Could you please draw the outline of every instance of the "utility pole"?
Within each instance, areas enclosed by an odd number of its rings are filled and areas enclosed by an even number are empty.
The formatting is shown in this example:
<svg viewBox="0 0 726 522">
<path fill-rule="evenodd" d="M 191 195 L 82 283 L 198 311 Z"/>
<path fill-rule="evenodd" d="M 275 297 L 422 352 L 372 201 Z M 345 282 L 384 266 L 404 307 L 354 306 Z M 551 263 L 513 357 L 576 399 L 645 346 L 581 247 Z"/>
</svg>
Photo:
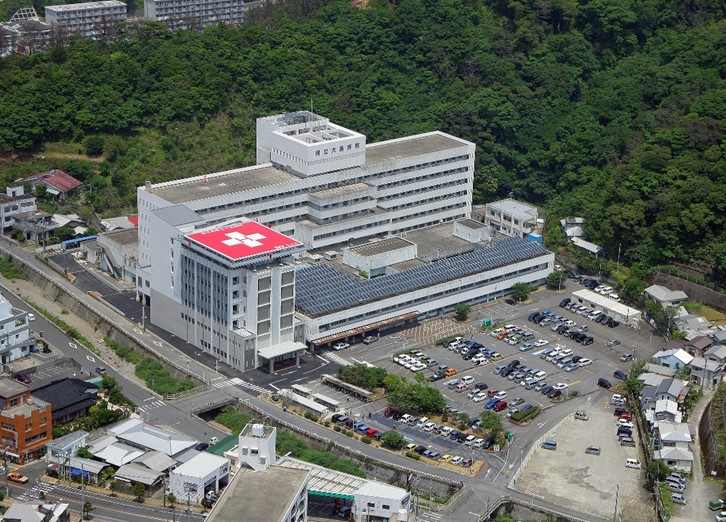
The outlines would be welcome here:
<svg viewBox="0 0 726 522">
<path fill-rule="evenodd" d="M 619 488 L 619 484 L 616 484 L 615 506 L 613 517 L 613 522 L 617 522 L 618 504 Z"/>
</svg>

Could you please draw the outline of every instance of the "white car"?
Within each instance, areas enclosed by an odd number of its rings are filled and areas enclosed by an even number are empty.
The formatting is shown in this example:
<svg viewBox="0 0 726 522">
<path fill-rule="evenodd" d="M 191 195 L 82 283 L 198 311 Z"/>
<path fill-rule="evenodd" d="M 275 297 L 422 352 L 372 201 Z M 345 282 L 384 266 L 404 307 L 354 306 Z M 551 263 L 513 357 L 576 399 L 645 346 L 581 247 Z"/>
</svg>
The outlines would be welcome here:
<svg viewBox="0 0 726 522">
<path fill-rule="evenodd" d="M 35 315 L 32 313 L 28 313 L 27 316 L 29 321 L 34 321 L 35 319 Z"/>
<path fill-rule="evenodd" d="M 563 383 L 559 382 L 561 383 L 557 383 L 552 387 L 556 390 L 560 390 L 561 391 L 566 389 L 570 386 L 566 383 Z"/>
<path fill-rule="evenodd" d="M 535 347 L 542 347 L 547 345 L 548 343 L 549 345 L 549 341 L 542 339 L 538 339 L 534 344 Z"/>
<path fill-rule="evenodd" d="M 628 421 L 625 419 L 618 419 L 618 426 L 620 427 L 624 427 L 632 429 L 633 427 L 632 423 Z"/>
<path fill-rule="evenodd" d="M 507 392 L 505 391 L 500 391 L 493 397 L 500 400 L 502 400 L 506 399 L 507 395 Z"/>
<path fill-rule="evenodd" d="M 519 384 L 524 387 L 531 383 L 538 382 L 532 377 L 527 377 L 526 379 L 522 380 Z"/>
<path fill-rule="evenodd" d="M 420 362 L 417 362 L 409 369 L 414 372 L 418 372 L 423 370 L 427 368 L 428 367 L 424 364 Z"/>
<path fill-rule="evenodd" d="M 583 367 L 592 364 L 593 361 L 592 360 L 587 358 L 583 358 L 578 361 L 579 366 Z"/>
<path fill-rule="evenodd" d="M 494 330 L 489 334 L 493 337 L 495 337 L 504 331 L 504 328 L 498 328 Z"/>
<path fill-rule="evenodd" d="M 339 342 L 334 344 L 333 343 L 332 347 L 335 351 L 346 349 L 350 347 L 350 344 L 348 343 L 343 342 Z"/>
<path fill-rule="evenodd" d="M 471 360 L 471 362 L 475 364 L 479 364 L 482 360 L 486 360 L 486 359 L 483 354 L 476 354 Z"/>
<path fill-rule="evenodd" d="M 636 469 L 640 469 L 641 468 L 641 464 L 638 460 L 628 458 L 630 459 L 626 459 L 625 467 L 628 468 Z"/>
<path fill-rule="evenodd" d="M 485 392 L 481 392 L 473 398 L 474 403 L 478 403 L 488 399 L 488 394 Z"/>
<path fill-rule="evenodd" d="M 566 348 L 560 351 L 560 355 L 569 356 L 571 356 L 573 352 L 573 350 L 568 348 Z"/>
<path fill-rule="evenodd" d="M 611 403 L 616 402 L 625 402 L 626 398 L 624 396 L 617 394 L 613 394 L 611 398 Z"/>
<path fill-rule="evenodd" d="M 478 365 L 483 366 L 489 364 L 490 360 L 485 357 L 478 363 Z"/>
<path fill-rule="evenodd" d="M 620 299 L 619 295 L 615 293 L 612 293 L 608 295 L 608 297 L 616 301 L 620 301 Z"/>
<path fill-rule="evenodd" d="M 569 327 L 573 327 L 577 325 L 576 321 L 571 320 L 567 320 L 565 323 L 565 325 Z"/>
</svg>

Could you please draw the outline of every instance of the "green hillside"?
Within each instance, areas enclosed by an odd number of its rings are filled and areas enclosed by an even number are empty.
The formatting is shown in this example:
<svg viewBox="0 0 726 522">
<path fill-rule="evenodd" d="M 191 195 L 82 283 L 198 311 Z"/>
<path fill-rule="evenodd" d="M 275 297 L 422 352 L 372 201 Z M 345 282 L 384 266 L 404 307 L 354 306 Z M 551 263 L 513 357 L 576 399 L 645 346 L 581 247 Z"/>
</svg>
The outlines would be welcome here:
<svg viewBox="0 0 726 522">
<path fill-rule="evenodd" d="M 570 213 L 587 217 L 587 235 L 615 256 L 620 245 L 626 263 L 699 262 L 717 278 L 726 278 L 726 148 L 723 143 L 726 90 L 726 24 L 723 2 L 671 0 L 425 0 L 371 1 L 366 9 L 353 8 L 347 1 L 298 0 L 254 13 L 255 20 L 238 28 L 215 26 L 202 33 L 172 32 L 150 23 L 115 45 L 78 40 L 41 55 L 0 59 L 0 175 L 5 184 L 25 172 L 58 166 L 84 179 L 93 189 L 88 200 L 97 211 L 110 212 L 134 206 L 136 185 L 254 163 L 254 121 L 257 116 L 310 107 L 375 141 L 439 128 L 478 144 L 475 201 L 484 202 L 507 194 L 546 207 L 551 223 Z M 75 157 L 89 146 L 103 151 L 102 161 L 87 163 Z M 559 240 L 555 226 L 548 235 L 551 246 Z"/>
</svg>

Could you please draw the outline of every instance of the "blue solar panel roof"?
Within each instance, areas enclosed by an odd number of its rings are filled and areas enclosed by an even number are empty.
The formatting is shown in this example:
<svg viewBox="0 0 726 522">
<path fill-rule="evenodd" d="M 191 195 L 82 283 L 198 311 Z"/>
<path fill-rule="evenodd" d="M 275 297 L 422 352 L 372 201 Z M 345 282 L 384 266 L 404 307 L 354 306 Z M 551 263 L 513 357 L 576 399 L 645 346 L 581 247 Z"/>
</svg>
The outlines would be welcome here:
<svg viewBox="0 0 726 522">
<path fill-rule="evenodd" d="M 476 250 L 393 274 L 366 280 L 359 279 L 337 270 L 331 266 L 324 264 L 302 267 L 298 270 L 296 280 L 296 308 L 307 315 L 319 316 L 390 297 L 489 270 L 546 254 L 547 250 L 538 244 L 526 241 L 520 238 L 511 237 L 498 241 L 489 247 Z"/>
</svg>

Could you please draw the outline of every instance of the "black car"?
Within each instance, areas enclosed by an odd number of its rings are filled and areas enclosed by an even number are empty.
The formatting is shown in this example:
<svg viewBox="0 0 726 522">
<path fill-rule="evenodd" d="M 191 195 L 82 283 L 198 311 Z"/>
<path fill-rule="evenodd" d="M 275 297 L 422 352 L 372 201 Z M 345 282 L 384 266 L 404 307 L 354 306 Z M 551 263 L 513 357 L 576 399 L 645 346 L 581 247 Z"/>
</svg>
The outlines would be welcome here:
<svg viewBox="0 0 726 522">
<path fill-rule="evenodd" d="M 620 426 L 617 431 L 617 435 L 618 437 L 622 435 L 632 436 L 632 429 L 627 427 L 621 426 Z"/>
<path fill-rule="evenodd" d="M 335 413 L 331 418 L 332 422 L 336 423 L 343 417 L 345 417 L 345 415 L 340 413 Z M 385 416 L 390 416 L 388 415 L 387 415 Z"/>
<path fill-rule="evenodd" d="M 516 305 L 516 301 L 513 299 L 509 298 L 505 300 L 506 303 L 510 305 Z"/>
<path fill-rule="evenodd" d="M 205 451 L 209 448 L 209 444 L 205 442 L 200 442 L 195 446 L 195 450 L 200 451 Z"/>
<path fill-rule="evenodd" d="M 485 440 L 482 446 L 484 449 L 488 449 L 496 442 L 496 438 L 495 436 L 491 436 L 486 439 Z"/>
<path fill-rule="evenodd" d="M 559 325 L 558 325 L 555 331 L 556 333 L 563 334 L 569 330 L 569 328 L 567 325 L 563 324 Z"/>
<path fill-rule="evenodd" d="M 535 313 L 531 315 L 530 321 L 535 322 L 533 323 L 538 323 L 547 316 L 542 315 L 544 314 L 539 313 Z"/>
<path fill-rule="evenodd" d="M 604 314 L 600 314 L 595 320 L 595 322 L 602 324 L 603 324 L 607 321 L 609 316 L 608 316 Z"/>
<path fill-rule="evenodd" d="M 562 393 L 561 390 L 557 389 L 552 389 L 551 391 L 547 393 L 547 397 L 551 399 L 561 396 Z"/>
<path fill-rule="evenodd" d="M 575 279 L 576 277 L 576 275 L 570 270 L 565 270 L 565 272 L 570 279 Z"/>
<path fill-rule="evenodd" d="M 554 387 L 550 385 L 547 385 L 540 390 L 543 395 L 547 395 L 548 394 L 553 390 L 554 390 Z"/>
<path fill-rule="evenodd" d="M 420 445 L 416 447 L 414 451 L 417 453 L 422 454 L 426 451 L 427 451 L 427 447 L 423 445 Z"/>
<path fill-rule="evenodd" d="M 465 353 L 462 357 L 463 360 L 469 360 L 479 353 L 478 347 L 477 349 L 471 349 Z"/>
<path fill-rule="evenodd" d="M 565 306 L 571 302 L 571 299 L 569 298 L 565 298 L 560 302 L 559 306 L 564 308 Z"/>
<path fill-rule="evenodd" d="M 529 321 L 533 321 L 533 319 L 540 313 L 536 312 L 532 312 L 534 313 L 529 314 L 528 319 Z"/>
<path fill-rule="evenodd" d="M 455 430 L 450 433 L 449 438 L 452 440 L 457 440 L 458 435 L 461 433 Z"/>
<path fill-rule="evenodd" d="M 611 382 L 604 378 L 599 378 L 598 381 L 598 386 L 608 389 L 612 388 L 612 386 Z"/>
<path fill-rule="evenodd" d="M 592 337 L 591 336 L 587 336 L 581 340 L 581 344 L 586 345 L 594 344 L 593 343 L 594 341 Z"/>
<path fill-rule="evenodd" d="M 487 384 L 482 382 L 478 382 L 477 384 L 476 382 L 475 389 L 482 391 L 488 389 L 488 385 Z"/>
<path fill-rule="evenodd" d="M 613 319 L 611 319 L 607 324 L 608 327 L 613 328 L 619 326 L 620 323 L 617 321 Z"/>
<path fill-rule="evenodd" d="M 620 380 L 626 381 L 628 379 L 628 375 L 624 372 L 620 370 L 616 370 L 613 374 L 614 377 Z"/>
<path fill-rule="evenodd" d="M 616 407 L 614 411 L 614 415 L 617 416 L 619 416 L 625 413 L 627 413 L 627 410 L 625 409 L 626 408 Z"/>
<path fill-rule="evenodd" d="M 509 362 L 507 366 L 509 368 L 515 368 L 519 366 L 520 365 L 520 361 L 518 360 L 513 360 Z"/>
</svg>

